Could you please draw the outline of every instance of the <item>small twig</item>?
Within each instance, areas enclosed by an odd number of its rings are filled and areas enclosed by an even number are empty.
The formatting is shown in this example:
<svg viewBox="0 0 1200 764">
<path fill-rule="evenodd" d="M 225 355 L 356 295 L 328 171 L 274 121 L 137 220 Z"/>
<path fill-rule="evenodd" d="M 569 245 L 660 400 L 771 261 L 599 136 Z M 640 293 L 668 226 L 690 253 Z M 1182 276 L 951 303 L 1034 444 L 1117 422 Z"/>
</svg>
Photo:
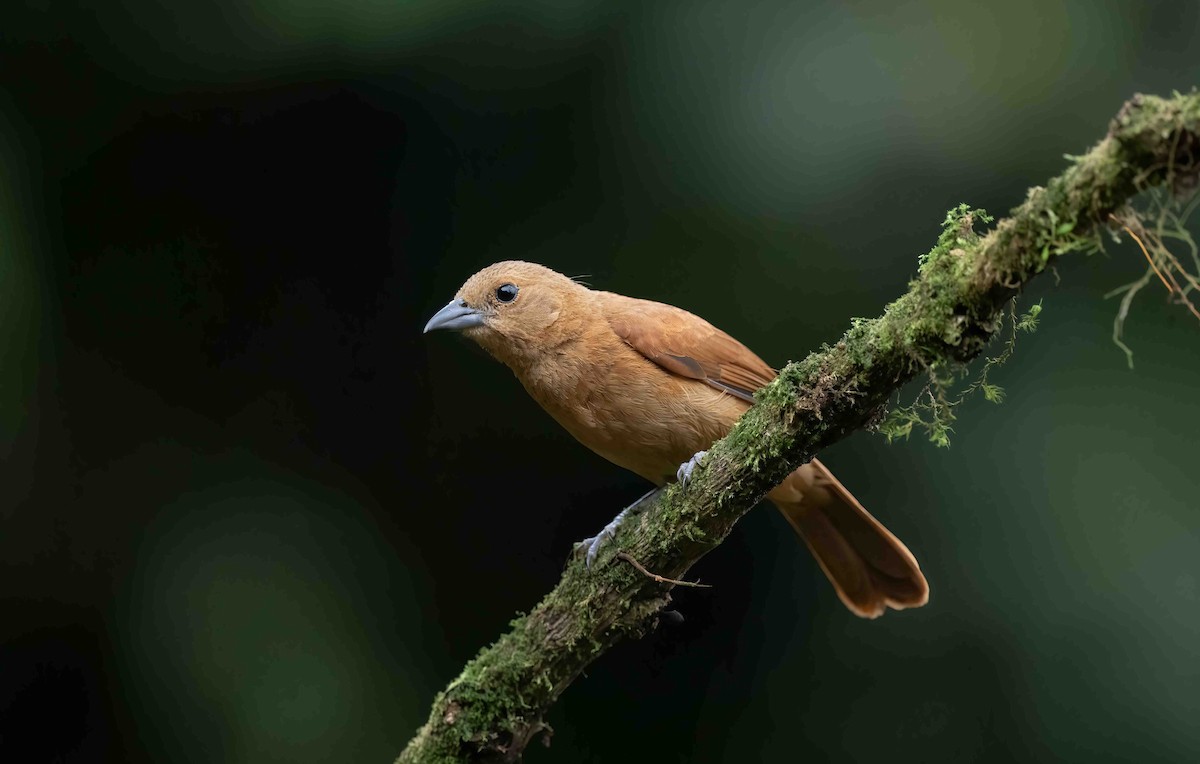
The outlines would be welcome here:
<svg viewBox="0 0 1200 764">
<path fill-rule="evenodd" d="M 654 581 L 661 583 L 665 583 L 692 588 L 712 588 L 711 585 L 668 578 L 654 573 L 648 570 L 632 556 L 627 553 L 622 551 L 617 553 L 618 558 L 624 560 L 630 564 L 637 570 Z"/>
<path fill-rule="evenodd" d="M 1159 270 L 1141 239 L 1133 230 L 1114 215 L 1110 215 L 1110 219 L 1118 222 L 1127 233 L 1133 238 L 1140 248 L 1154 272 L 1169 292 L 1174 292 L 1172 286 Z"/>
<path fill-rule="evenodd" d="M 1143 231 L 1155 246 L 1156 252 L 1162 253 L 1168 262 L 1164 269 L 1166 274 L 1160 271 L 1142 239 L 1133 231 L 1131 227 L 1111 213 L 1108 217 L 1119 224 L 1135 241 L 1143 253 L 1154 273 L 1164 285 L 1169 295 L 1176 303 L 1184 305 L 1196 318 L 1200 320 L 1200 312 L 1187 297 L 1188 291 L 1183 288 L 1175 277 L 1172 269 L 1172 265 L 1184 275 L 1190 286 L 1192 280 L 1177 260 L 1162 244 L 1160 237 L 1153 237 L 1150 232 Z M 1138 289 L 1133 287 L 1122 302 L 1122 307 L 1127 311 L 1128 303 Z M 1129 354 L 1129 352 L 1122 343 L 1114 338 L 1118 345 Z M 1124 320 L 1123 315 L 1120 320 Z"/>
</svg>

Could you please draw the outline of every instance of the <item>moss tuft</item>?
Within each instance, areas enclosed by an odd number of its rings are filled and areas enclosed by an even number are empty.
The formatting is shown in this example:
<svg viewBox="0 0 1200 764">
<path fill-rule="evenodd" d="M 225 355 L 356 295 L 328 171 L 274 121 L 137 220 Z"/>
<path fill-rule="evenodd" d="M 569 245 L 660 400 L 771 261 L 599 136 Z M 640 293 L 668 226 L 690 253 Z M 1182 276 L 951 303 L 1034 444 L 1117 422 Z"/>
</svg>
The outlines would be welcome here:
<svg viewBox="0 0 1200 764">
<path fill-rule="evenodd" d="M 1002 403 L 1005 395 L 1003 388 L 989 381 L 989 373 L 1009 360 L 1015 351 L 1016 338 L 1019 333 L 1036 331 L 1042 310 L 1041 302 L 1036 303 L 1024 314 L 1018 317 L 1014 299 L 1010 304 L 1010 334 L 1000 354 L 987 358 L 974 380 L 955 393 L 956 373 L 965 371 L 965 365 L 931 367 L 928 373 L 928 382 L 911 404 L 893 407 L 873 428 L 892 442 L 898 439 L 908 439 L 914 428 L 924 431 L 931 442 L 940 447 L 949 447 L 953 425 L 957 418 L 956 408 L 975 393 L 980 392 L 986 401 L 996 404 Z"/>
</svg>

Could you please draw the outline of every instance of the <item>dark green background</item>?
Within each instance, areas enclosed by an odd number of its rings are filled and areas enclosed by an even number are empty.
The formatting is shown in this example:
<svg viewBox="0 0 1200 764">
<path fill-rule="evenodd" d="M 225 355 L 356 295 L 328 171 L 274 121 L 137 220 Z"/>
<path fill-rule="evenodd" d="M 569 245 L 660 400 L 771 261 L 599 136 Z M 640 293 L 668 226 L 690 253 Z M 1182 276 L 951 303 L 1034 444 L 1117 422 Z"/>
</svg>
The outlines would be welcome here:
<svg viewBox="0 0 1200 764">
<path fill-rule="evenodd" d="M 478 267 L 503 258 L 531 258 L 607 289 L 686 306 L 738 336 L 776 366 L 803 355 L 900 294 L 948 208 L 964 201 L 1002 214 L 1098 139 L 1123 101 L 1138 90 L 1165 94 L 1200 82 L 1200 3 L 687 2 L 676 3 L 247 0 L 221 3 L 9 2 L 0 11 L 0 752 L 4 761 L 391 761 L 424 718 L 434 691 L 554 583 L 572 541 L 590 534 L 646 486 L 575 444 L 529 401 L 510 374 L 457 337 L 419 335 L 422 324 Z M 778 515 L 757 509 L 693 572 L 716 588 L 675 595 L 686 622 L 611 651 L 552 710 L 553 747 L 530 752 L 535 761 L 1194 761 L 1200 746 L 1200 325 L 1153 286 L 1137 299 L 1128 329 L 1135 370 L 1109 339 L 1116 304 L 1103 293 L 1142 274 L 1142 255 L 1126 242 L 1092 258 L 1072 257 L 1022 300 L 1044 299 L 1043 326 L 994 377 L 1009 401 L 966 405 L 949 450 L 859 433 L 822 455 L 846 484 L 915 551 L 933 587 L 929 606 L 867 623 L 848 614 Z"/>
</svg>

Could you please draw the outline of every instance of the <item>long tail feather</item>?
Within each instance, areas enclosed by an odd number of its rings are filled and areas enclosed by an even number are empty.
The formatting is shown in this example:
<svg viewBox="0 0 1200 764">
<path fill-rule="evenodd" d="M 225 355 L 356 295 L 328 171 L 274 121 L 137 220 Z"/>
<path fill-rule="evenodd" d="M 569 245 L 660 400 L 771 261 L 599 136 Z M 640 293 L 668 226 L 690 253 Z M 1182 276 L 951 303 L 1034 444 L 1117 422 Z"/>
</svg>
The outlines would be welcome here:
<svg viewBox="0 0 1200 764">
<path fill-rule="evenodd" d="M 929 599 L 928 585 L 916 560 L 908 548 L 862 507 L 854 497 L 817 459 L 796 470 L 768 496 L 805 542 L 846 606 L 859 617 L 874 618 L 883 614 L 887 608 L 900 609 L 924 605 Z"/>
</svg>

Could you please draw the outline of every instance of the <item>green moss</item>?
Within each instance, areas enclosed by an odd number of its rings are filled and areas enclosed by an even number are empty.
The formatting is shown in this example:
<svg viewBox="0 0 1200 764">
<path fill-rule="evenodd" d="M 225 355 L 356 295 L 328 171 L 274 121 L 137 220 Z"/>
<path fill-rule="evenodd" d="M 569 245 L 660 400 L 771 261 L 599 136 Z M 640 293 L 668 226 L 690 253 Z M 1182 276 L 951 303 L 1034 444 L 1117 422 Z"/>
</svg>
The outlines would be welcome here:
<svg viewBox="0 0 1200 764">
<path fill-rule="evenodd" d="M 966 371 L 964 364 L 948 368 L 941 366 L 932 368 L 928 375 L 929 382 L 911 404 L 893 407 L 875 427 L 876 431 L 882 434 L 891 442 L 909 437 L 915 428 L 924 431 L 931 442 L 940 447 L 949 447 L 954 422 L 957 418 L 956 408 L 978 391 L 989 403 L 1002 404 L 1005 393 L 1003 389 L 989 381 L 989 374 L 996 368 L 1008 361 L 1014 353 L 1018 333 L 1036 331 L 1042 310 L 1040 301 L 1019 317 L 1015 312 L 1015 299 L 1010 305 L 1010 328 L 1009 338 L 998 355 L 987 358 L 974 380 L 961 389 L 955 390 L 956 374 Z"/>
</svg>

